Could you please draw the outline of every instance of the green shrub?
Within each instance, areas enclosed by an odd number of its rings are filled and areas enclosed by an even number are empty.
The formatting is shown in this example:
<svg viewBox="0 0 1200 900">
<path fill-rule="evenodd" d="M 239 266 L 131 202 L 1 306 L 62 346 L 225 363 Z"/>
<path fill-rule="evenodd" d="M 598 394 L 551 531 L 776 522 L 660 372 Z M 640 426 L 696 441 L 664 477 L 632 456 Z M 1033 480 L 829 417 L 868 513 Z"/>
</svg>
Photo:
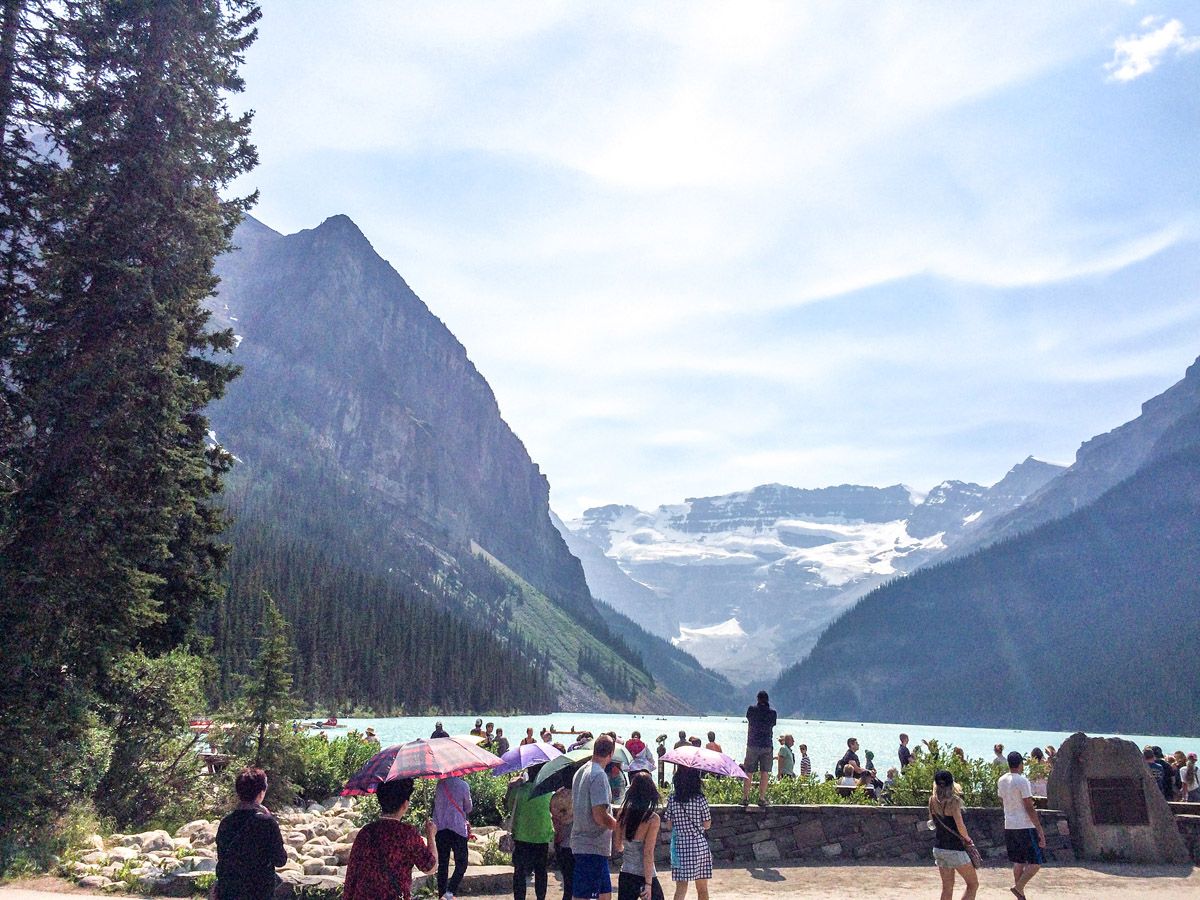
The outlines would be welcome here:
<svg viewBox="0 0 1200 900">
<path fill-rule="evenodd" d="M 794 778 L 769 782 L 767 797 L 769 802 L 778 805 L 815 805 L 830 804 L 873 805 L 877 802 L 861 791 L 855 791 L 849 797 L 840 795 L 834 782 L 822 780 L 811 776 L 801 776 Z M 704 795 L 711 804 L 741 804 L 743 797 L 743 779 L 724 777 L 708 777 L 703 780 Z M 757 798 L 757 785 L 752 785 L 752 801 Z"/>
<path fill-rule="evenodd" d="M 965 805 L 969 807 L 981 807 L 998 806 L 997 779 L 1007 771 L 1007 767 L 981 759 L 959 757 L 936 740 L 922 741 L 924 747 L 914 754 L 912 760 L 894 784 L 891 791 L 892 805 L 926 806 L 932 791 L 934 774 L 941 769 L 950 770 L 961 789 Z"/>
</svg>

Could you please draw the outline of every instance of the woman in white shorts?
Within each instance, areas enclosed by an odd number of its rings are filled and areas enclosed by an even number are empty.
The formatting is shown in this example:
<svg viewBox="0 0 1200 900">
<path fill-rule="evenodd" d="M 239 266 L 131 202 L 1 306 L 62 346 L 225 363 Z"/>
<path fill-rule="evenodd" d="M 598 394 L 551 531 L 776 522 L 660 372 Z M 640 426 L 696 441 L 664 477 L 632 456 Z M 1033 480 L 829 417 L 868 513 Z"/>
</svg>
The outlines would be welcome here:
<svg viewBox="0 0 1200 900">
<path fill-rule="evenodd" d="M 963 803 L 960 791 L 955 784 L 952 772 L 941 770 L 934 775 L 934 789 L 929 802 L 930 820 L 934 829 L 934 841 L 933 854 L 941 879 L 941 900 L 952 900 L 956 872 L 962 877 L 966 886 L 961 900 L 974 900 L 978 889 L 978 877 L 966 848 L 974 846 L 962 818 Z"/>
</svg>

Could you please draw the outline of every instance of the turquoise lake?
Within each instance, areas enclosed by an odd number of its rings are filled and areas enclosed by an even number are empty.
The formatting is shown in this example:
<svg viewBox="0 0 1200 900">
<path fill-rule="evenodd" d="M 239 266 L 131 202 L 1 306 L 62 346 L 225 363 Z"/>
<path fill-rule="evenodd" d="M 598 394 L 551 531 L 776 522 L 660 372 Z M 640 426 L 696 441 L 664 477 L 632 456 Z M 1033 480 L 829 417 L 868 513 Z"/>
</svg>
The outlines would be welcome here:
<svg viewBox="0 0 1200 900">
<path fill-rule="evenodd" d="M 962 747 L 968 756 L 992 759 L 994 743 L 1004 743 L 1006 752 L 1015 748 L 1026 754 L 1035 746 L 1060 745 L 1072 732 L 955 727 L 938 725 L 846 722 L 780 719 L 775 735 L 792 734 L 797 744 L 806 743 L 815 774 L 828 772 L 845 751 L 847 738 L 854 737 L 860 741 L 859 756 L 866 750 L 874 751 L 876 767 L 881 771 L 897 764 L 898 735 L 903 731 L 910 736 L 910 748 L 927 739 Z M 593 732 L 614 731 L 624 739 L 637 729 L 651 747 L 659 734 L 667 734 L 670 748 L 681 729 L 704 740 L 708 731 L 714 731 L 724 751 L 740 761 L 745 751 L 746 723 L 743 717 L 721 716 L 685 717 L 594 713 L 557 713 L 547 715 L 484 718 L 503 730 L 514 746 L 524 735 L 526 727 L 568 729 L 586 729 Z M 340 719 L 338 728 L 329 730 L 332 737 L 350 729 L 364 730 L 368 726 L 374 727 L 383 746 L 429 736 L 440 717 Z M 1177 749 L 1200 752 L 1200 737 L 1096 733 L 1091 736 L 1119 736 L 1142 746 L 1155 743 L 1169 753 Z M 450 734 L 467 734 L 474 726 L 474 716 L 444 716 L 439 719 Z M 564 744 L 572 739 L 562 735 Z"/>
</svg>

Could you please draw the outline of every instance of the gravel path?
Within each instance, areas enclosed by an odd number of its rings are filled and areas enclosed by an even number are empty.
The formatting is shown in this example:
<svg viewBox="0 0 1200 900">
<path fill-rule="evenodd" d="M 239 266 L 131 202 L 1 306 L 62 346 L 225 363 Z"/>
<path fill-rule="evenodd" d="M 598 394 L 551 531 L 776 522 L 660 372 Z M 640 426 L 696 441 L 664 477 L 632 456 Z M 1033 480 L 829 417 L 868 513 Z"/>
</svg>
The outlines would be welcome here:
<svg viewBox="0 0 1200 900">
<path fill-rule="evenodd" d="M 933 866 L 860 866 L 783 867 L 776 869 L 718 869 L 710 890 L 710 897 L 755 900 L 759 898 L 793 898 L 797 900 L 843 900 L 850 897 L 877 900 L 928 900 L 937 896 L 940 884 Z M 1026 896 L 1031 900 L 1066 897 L 1093 900 L 1131 900 L 1139 896 L 1162 900 L 1200 899 L 1200 868 L 1161 866 L 1133 866 L 1098 864 L 1089 866 L 1053 867 L 1043 870 L 1031 884 Z M 0 900 L 55 900 L 71 887 L 55 879 L 41 879 L 16 882 L 0 888 Z M 1006 869 L 988 868 L 982 871 L 979 898 L 1010 899 L 1011 874 Z M 512 895 L 476 895 L 474 900 L 508 900 Z M 71 891 L 76 900 L 104 900 L 93 895 Z M 558 900 L 557 881 L 551 877 L 549 900 Z M 668 900 L 673 896 L 669 876 L 664 886 Z M 693 889 L 688 898 L 696 897 Z"/>
</svg>

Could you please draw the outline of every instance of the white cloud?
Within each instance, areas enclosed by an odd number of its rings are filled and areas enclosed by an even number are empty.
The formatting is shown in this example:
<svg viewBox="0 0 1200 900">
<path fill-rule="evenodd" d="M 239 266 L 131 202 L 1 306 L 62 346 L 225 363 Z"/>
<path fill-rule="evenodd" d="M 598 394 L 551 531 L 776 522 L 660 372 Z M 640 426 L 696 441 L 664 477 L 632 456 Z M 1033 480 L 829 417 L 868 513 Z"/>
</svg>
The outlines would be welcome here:
<svg viewBox="0 0 1200 900">
<path fill-rule="evenodd" d="M 1114 57 L 1105 67 L 1110 73 L 1109 80 L 1123 82 L 1131 81 L 1151 72 L 1173 51 L 1177 55 L 1184 55 L 1200 50 L 1200 37 L 1186 37 L 1183 23 L 1177 19 L 1171 19 L 1160 25 L 1161 17 L 1147 16 L 1138 24 L 1145 30 L 1140 34 L 1125 36 L 1113 42 Z"/>
</svg>

